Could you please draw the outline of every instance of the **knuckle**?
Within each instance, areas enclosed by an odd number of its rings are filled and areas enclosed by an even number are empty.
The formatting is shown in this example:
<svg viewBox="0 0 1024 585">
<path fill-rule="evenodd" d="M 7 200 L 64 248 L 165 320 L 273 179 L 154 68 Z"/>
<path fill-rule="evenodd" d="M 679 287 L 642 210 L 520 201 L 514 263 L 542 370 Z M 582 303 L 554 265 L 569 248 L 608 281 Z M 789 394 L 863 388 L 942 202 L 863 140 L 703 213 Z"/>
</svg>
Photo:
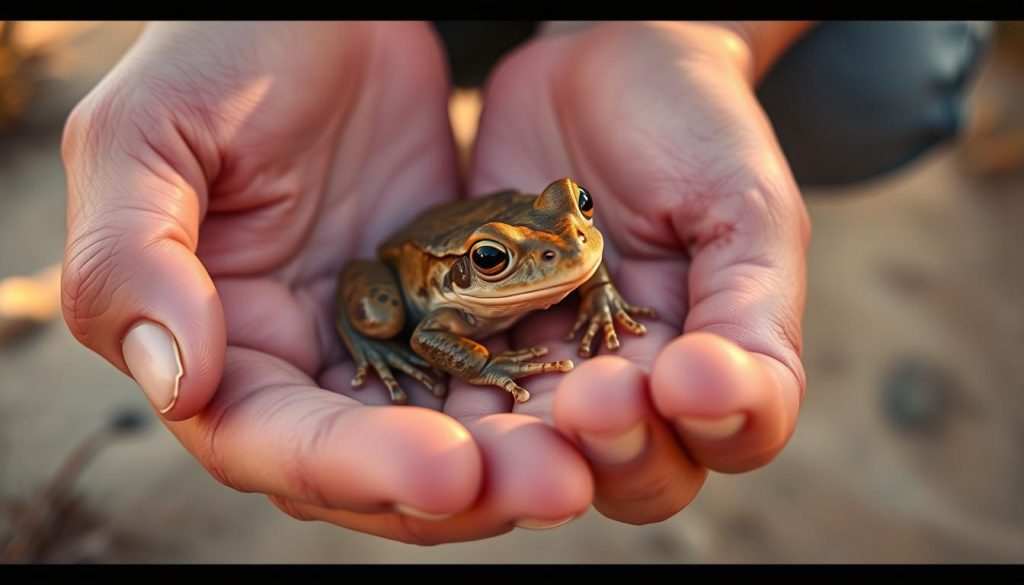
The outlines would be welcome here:
<svg viewBox="0 0 1024 585">
<path fill-rule="evenodd" d="M 63 130 L 61 142 L 61 155 L 66 167 L 71 171 L 78 171 L 81 164 L 87 162 L 90 154 L 101 153 L 106 147 L 124 138 L 124 120 L 136 114 L 144 114 L 153 108 L 133 107 L 121 84 L 108 83 L 103 83 L 78 103 L 69 115 Z"/>
<path fill-rule="evenodd" d="M 78 154 L 82 149 L 84 137 L 89 126 L 88 115 L 85 110 L 85 101 L 78 103 L 71 112 L 64 126 L 61 141 L 61 156 L 65 166 L 69 166 L 75 161 Z"/>
</svg>

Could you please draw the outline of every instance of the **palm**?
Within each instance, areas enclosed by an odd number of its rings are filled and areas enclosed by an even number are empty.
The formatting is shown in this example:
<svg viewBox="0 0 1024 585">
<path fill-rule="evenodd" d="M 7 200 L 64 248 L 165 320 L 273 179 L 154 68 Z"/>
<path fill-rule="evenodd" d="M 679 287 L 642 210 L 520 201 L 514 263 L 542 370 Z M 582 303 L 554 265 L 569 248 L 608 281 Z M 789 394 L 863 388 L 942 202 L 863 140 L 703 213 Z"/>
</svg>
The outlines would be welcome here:
<svg viewBox="0 0 1024 585">
<path fill-rule="evenodd" d="M 532 400 L 513 409 L 552 422 L 587 454 L 596 483 L 594 505 L 606 516 L 633 523 L 657 522 L 681 510 L 699 492 L 708 468 L 736 473 L 762 465 L 776 455 L 792 432 L 803 376 L 799 350 L 807 237 L 806 215 L 786 163 L 736 57 L 715 25 L 622 23 L 597 26 L 584 34 L 538 39 L 505 60 L 489 81 L 470 181 L 473 194 L 511 186 L 534 191 L 555 178 L 568 176 L 586 186 L 594 196 L 596 222 L 605 236 L 605 257 L 623 297 L 632 304 L 656 308 L 659 320 L 644 319 L 648 333 L 640 338 L 619 328 L 618 358 L 598 357 L 565 377 L 531 380 Z M 549 346 L 555 359 L 575 355 L 575 344 L 562 340 L 574 320 L 570 307 L 558 307 L 551 314 L 525 320 L 510 333 L 514 347 Z"/>
<path fill-rule="evenodd" d="M 222 382 L 212 400 L 197 416 L 168 426 L 221 481 L 244 490 L 266 492 L 285 511 L 403 540 L 432 542 L 476 538 L 510 530 L 520 520 L 551 522 L 579 512 L 589 501 L 592 486 L 583 461 L 553 432 L 534 421 L 482 416 L 510 408 L 461 408 L 481 396 L 505 398 L 498 392 L 454 388 L 445 406 L 462 423 L 417 409 L 359 408 L 363 405 L 389 404 L 388 392 L 374 375 L 357 391 L 349 384 L 355 367 L 334 329 L 334 296 L 338 274 L 348 260 L 373 257 L 376 246 L 422 209 L 459 196 L 458 174 L 447 110 L 448 85 L 440 52 L 419 24 L 378 25 L 377 43 L 366 43 L 367 65 L 356 73 L 315 60 L 332 53 L 314 44 L 289 46 L 286 51 L 266 51 L 271 62 L 255 60 L 255 71 L 240 61 L 241 74 L 216 85 L 212 103 L 226 105 L 211 112 L 220 173 L 210 186 L 196 254 L 212 277 L 224 310 L 228 345 Z M 388 511 L 400 503 L 432 513 L 460 511 L 450 522 L 426 522 Z M 405 378 L 411 404 L 441 410 L 443 402 Z M 277 54 L 289 55 L 284 67 L 272 67 Z M 306 68 L 293 65 L 311 59 Z"/>
<path fill-rule="evenodd" d="M 492 79 L 477 149 L 472 186 L 478 193 L 509 185 L 531 190 L 557 177 L 571 176 L 594 193 L 596 221 L 606 236 L 605 254 L 624 296 L 632 303 L 657 308 L 660 320 L 649 324 L 646 337 L 623 334 L 619 354 L 648 368 L 661 348 L 680 333 L 687 311 L 687 285 L 691 253 L 712 238 L 724 236 L 727 222 L 715 223 L 716 207 L 730 204 L 728 196 L 742 192 L 743 186 L 732 179 L 745 161 L 739 154 L 756 146 L 758 137 L 744 134 L 753 124 L 735 121 L 756 111 L 739 102 L 745 94 L 729 86 L 740 81 L 724 78 L 712 67 L 682 64 L 675 75 L 667 75 L 657 53 L 675 49 L 648 42 L 647 55 L 630 62 L 608 60 L 617 48 L 606 43 L 573 48 L 574 38 L 540 40 L 511 58 Z M 556 318 L 526 320 L 514 333 L 515 346 L 548 345 L 559 348 L 557 354 L 574 355 L 574 345 L 561 339 L 572 323 L 571 311 L 562 309 Z M 522 409 L 544 415 L 545 401 L 529 402 Z M 540 379 L 530 387 L 551 390 L 557 381 Z"/>
<path fill-rule="evenodd" d="M 441 92 L 434 91 L 433 100 L 424 100 L 423 87 L 443 89 L 445 81 L 435 55 L 427 55 L 426 63 L 409 61 L 409 49 L 393 42 L 388 48 L 394 55 L 379 53 L 364 72 L 360 93 L 340 90 L 353 80 L 339 69 L 338 79 L 319 79 L 316 91 L 292 93 L 290 88 L 305 81 L 282 77 L 280 85 L 288 94 L 278 103 L 271 86 L 262 105 L 255 108 L 224 149 L 226 172 L 211 190 L 209 209 L 202 228 L 198 255 L 213 277 L 225 308 L 229 345 L 256 351 L 267 358 L 255 365 L 273 371 L 278 358 L 298 368 L 306 376 L 302 383 L 331 388 L 370 402 L 379 402 L 387 396 L 371 388 L 353 395 L 347 385 L 352 366 L 333 328 L 333 298 L 338 272 L 350 259 L 373 257 L 375 246 L 421 209 L 458 196 L 454 149 Z"/>
</svg>

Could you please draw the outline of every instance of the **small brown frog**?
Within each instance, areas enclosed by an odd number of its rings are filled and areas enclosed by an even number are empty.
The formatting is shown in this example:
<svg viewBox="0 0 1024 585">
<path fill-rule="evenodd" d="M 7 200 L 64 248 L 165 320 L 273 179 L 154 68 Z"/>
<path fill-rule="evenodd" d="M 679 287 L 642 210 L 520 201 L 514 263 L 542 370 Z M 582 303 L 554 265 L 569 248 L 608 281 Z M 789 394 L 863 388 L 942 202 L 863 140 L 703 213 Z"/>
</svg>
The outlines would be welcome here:
<svg viewBox="0 0 1024 585">
<path fill-rule="evenodd" d="M 393 403 L 404 404 L 408 397 L 396 381 L 392 368 L 417 380 L 439 397 L 447 392 L 441 371 L 478 385 L 496 385 L 511 393 L 517 402 L 529 400 L 529 393 L 515 381 L 533 374 L 571 371 L 572 361 L 542 362 L 528 361 L 548 353 L 544 346 L 492 354 L 475 340 L 505 330 L 533 310 L 549 308 L 577 289 L 582 297 L 578 318 L 566 339 L 571 341 L 586 324 L 579 348 L 580 356 L 589 357 L 594 336 L 603 327 L 607 348 L 619 347 L 614 324 L 616 319 L 634 334 L 643 335 L 647 330 L 630 315 L 655 316 L 652 309 L 632 306 L 620 296 L 602 259 L 603 237 L 593 224 L 594 199 L 590 193 L 567 178 L 549 184 L 539 196 L 505 191 L 435 207 L 419 215 L 378 248 L 379 261 L 353 260 L 341 273 L 336 295 L 336 326 L 357 365 L 352 387 L 361 387 L 371 365 L 388 388 Z"/>
</svg>

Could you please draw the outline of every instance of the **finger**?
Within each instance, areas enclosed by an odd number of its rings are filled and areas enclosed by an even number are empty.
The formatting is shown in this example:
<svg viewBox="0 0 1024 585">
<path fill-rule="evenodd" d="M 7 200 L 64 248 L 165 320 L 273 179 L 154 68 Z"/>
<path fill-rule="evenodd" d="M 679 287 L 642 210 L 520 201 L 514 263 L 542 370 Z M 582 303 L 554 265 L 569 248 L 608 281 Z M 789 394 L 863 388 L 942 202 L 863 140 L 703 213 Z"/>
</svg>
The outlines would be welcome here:
<svg viewBox="0 0 1024 585">
<path fill-rule="evenodd" d="M 655 405 L 661 414 L 675 423 L 681 437 L 696 460 L 718 471 L 739 472 L 763 465 L 778 453 L 794 430 L 805 383 L 803 367 L 800 360 L 801 325 L 805 292 L 806 254 L 809 230 L 795 187 L 786 200 L 751 195 L 749 203 L 754 206 L 735 219 L 734 230 L 720 230 L 696 246 L 688 278 L 691 306 L 684 325 L 684 335 L 663 349 L 652 369 L 651 387 Z"/>
<path fill-rule="evenodd" d="M 221 377 L 226 339 L 223 309 L 211 278 L 195 255 L 199 223 L 206 201 L 205 177 L 198 162 L 169 118 L 123 124 L 139 114 L 127 110 L 113 115 L 114 105 L 82 103 L 67 124 L 62 148 L 68 179 L 68 237 L 62 273 L 62 300 L 64 316 L 74 337 L 125 373 L 133 376 L 155 408 L 171 421 L 188 418 L 203 408 L 213 394 Z M 139 127 L 149 128 L 144 137 Z"/>
<path fill-rule="evenodd" d="M 719 336 L 709 333 L 694 333 L 683 336 L 667 346 L 655 363 L 651 381 L 654 400 L 660 413 L 675 424 L 681 437 L 696 460 L 714 469 L 725 472 L 741 472 L 764 465 L 780 451 L 793 431 L 799 406 L 799 384 L 792 373 L 773 358 L 750 352 Z"/>
<path fill-rule="evenodd" d="M 486 474 L 484 481 L 486 487 L 478 503 L 470 510 L 446 519 L 425 519 L 403 514 L 366 515 L 308 505 L 287 506 L 289 511 L 301 517 L 321 519 L 356 530 L 420 545 L 480 539 L 509 531 L 516 526 L 535 529 L 555 528 L 583 514 L 593 498 L 593 484 L 585 462 L 571 445 L 555 431 L 534 417 L 498 413 L 466 423 L 484 457 Z"/>
<path fill-rule="evenodd" d="M 607 517 L 624 522 L 639 524 L 661 521 L 679 512 L 697 495 L 708 472 L 686 455 L 668 424 L 655 412 L 649 400 L 646 375 L 638 366 L 618 356 L 602 356 L 587 361 L 562 380 L 554 396 L 553 415 L 557 429 L 573 440 L 587 456 L 595 477 L 595 507 Z"/>
<path fill-rule="evenodd" d="M 192 419 L 167 425 L 184 445 L 221 482 L 240 491 L 265 493 L 319 506 L 369 512 L 385 512 L 397 505 L 430 514 L 453 514 L 470 508 L 481 491 L 483 470 L 479 451 L 466 429 L 451 417 L 421 407 L 366 407 L 348 398 L 316 387 L 307 375 L 278 358 L 252 350 L 231 347 L 228 351 L 224 382 L 208 408 Z"/>
</svg>

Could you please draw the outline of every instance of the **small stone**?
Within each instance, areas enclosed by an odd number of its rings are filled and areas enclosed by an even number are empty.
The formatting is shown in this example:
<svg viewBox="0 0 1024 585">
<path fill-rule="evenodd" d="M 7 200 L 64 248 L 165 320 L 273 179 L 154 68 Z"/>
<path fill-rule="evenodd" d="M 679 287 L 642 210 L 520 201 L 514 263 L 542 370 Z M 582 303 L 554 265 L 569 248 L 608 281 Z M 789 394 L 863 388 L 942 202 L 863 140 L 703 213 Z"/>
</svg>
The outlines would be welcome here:
<svg viewBox="0 0 1024 585">
<path fill-rule="evenodd" d="M 948 416 L 951 404 L 954 384 L 950 376 L 935 363 L 921 358 L 904 358 L 893 365 L 883 380 L 882 389 L 885 413 L 890 422 L 898 428 L 918 432 L 933 432 L 939 428 Z"/>
</svg>

